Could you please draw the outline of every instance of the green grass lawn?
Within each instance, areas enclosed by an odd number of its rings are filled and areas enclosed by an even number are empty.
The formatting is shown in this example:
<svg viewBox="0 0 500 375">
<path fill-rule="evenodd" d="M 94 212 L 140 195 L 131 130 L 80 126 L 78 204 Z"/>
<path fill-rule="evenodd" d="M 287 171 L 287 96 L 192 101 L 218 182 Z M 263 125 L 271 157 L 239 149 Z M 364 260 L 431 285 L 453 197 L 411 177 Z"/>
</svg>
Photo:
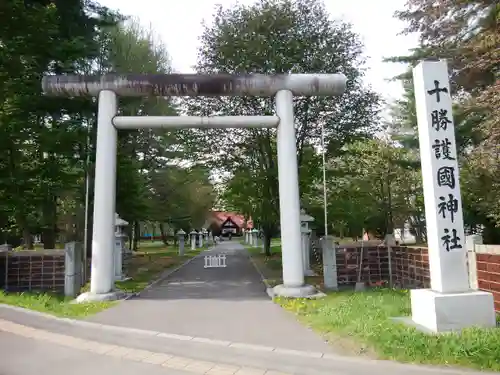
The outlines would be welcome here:
<svg viewBox="0 0 500 375">
<path fill-rule="evenodd" d="M 492 329 L 468 329 L 463 332 L 437 335 L 424 334 L 409 326 L 396 322 L 390 318 L 411 316 L 409 292 L 405 290 L 398 290 L 378 288 L 360 292 L 348 291 L 329 293 L 325 298 L 316 300 L 275 298 L 282 307 L 296 314 L 301 321 L 326 337 L 331 344 L 344 353 L 406 362 L 452 366 L 463 366 L 487 370 L 500 371 L 500 328 Z M 252 258 L 271 286 L 281 283 L 281 247 L 273 244 L 271 256 L 266 256 L 257 248 L 248 248 Z M 307 283 L 316 285 L 321 288 L 321 277 L 306 278 Z"/>
<path fill-rule="evenodd" d="M 381 358 L 414 363 L 444 365 L 458 365 L 487 370 L 500 371 L 500 329 L 467 329 L 462 332 L 437 335 L 424 334 L 411 327 L 395 322 L 391 318 L 411 315 L 409 294 L 407 290 L 375 289 L 363 292 L 342 292 L 330 293 L 326 298 L 317 300 L 292 299 L 275 299 L 282 307 L 297 314 L 300 320 L 322 334 L 336 345 L 356 354 L 364 354 Z"/>
<path fill-rule="evenodd" d="M 142 290 L 161 275 L 165 271 L 180 265 L 182 263 L 200 253 L 204 249 L 197 249 L 194 251 L 187 251 L 183 257 L 177 255 L 177 248 L 171 247 L 166 247 L 163 243 L 159 242 L 151 243 L 149 242 L 140 246 L 139 251 L 135 252 L 133 256 L 126 267 L 126 273 L 131 279 L 124 282 L 117 282 L 115 286 L 119 289 L 129 293 L 135 293 Z M 63 317 L 83 318 L 113 306 L 116 302 L 87 303 L 81 304 L 69 303 L 73 300 L 63 296 L 50 293 L 22 292 L 24 293 L 7 293 L 0 291 L 0 303 L 18 306 Z M 88 290 L 89 285 L 82 287 L 82 292 Z"/>
</svg>

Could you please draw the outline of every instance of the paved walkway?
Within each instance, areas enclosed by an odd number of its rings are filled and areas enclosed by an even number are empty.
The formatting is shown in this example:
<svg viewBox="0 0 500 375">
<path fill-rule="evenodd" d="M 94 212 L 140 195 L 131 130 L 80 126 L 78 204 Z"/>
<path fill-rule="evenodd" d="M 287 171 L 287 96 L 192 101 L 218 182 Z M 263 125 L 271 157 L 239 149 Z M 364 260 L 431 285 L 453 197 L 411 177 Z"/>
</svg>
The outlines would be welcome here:
<svg viewBox="0 0 500 375">
<path fill-rule="evenodd" d="M 0 375 L 29 375 L 33 374 L 62 375 L 69 371 L 76 375 L 134 374 L 155 375 L 159 374 L 180 375 L 355 375 L 370 373 L 376 375 L 484 375 L 484 373 L 458 369 L 448 369 L 406 365 L 385 361 L 377 361 L 327 354 L 312 357 L 309 352 L 289 351 L 268 351 L 251 347 L 232 347 L 175 339 L 169 336 L 156 335 L 149 332 L 53 317 L 20 309 L 0 305 L 0 349 L 2 355 L 0 362 Z"/>
<path fill-rule="evenodd" d="M 292 314 L 288 313 L 272 302 L 267 295 L 259 274 L 251 262 L 243 246 L 235 242 L 223 242 L 212 250 L 202 254 L 188 264 L 136 298 L 123 302 L 116 306 L 92 317 L 91 321 L 100 323 L 211 339 L 308 351 L 328 353 L 333 350 L 320 337 L 299 323 Z M 204 254 L 227 253 L 227 268 L 204 268 Z"/>
<path fill-rule="evenodd" d="M 129 375 L 166 375 L 186 375 L 190 372 L 159 366 L 151 366 L 147 363 L 136 361 L 125 361 L 116 356 L 105 356 L 89 351 L 85 351 L 56 344 L 15 335 L 11 333 L 0 332 L 0 351 L 3 357 L 0 361 L 0 374 L 5 375 L 66 375 L 70 373 L 74 375 L 87 375 L 91 374 L 98 375 L 110 374 Z"/>
</svg>

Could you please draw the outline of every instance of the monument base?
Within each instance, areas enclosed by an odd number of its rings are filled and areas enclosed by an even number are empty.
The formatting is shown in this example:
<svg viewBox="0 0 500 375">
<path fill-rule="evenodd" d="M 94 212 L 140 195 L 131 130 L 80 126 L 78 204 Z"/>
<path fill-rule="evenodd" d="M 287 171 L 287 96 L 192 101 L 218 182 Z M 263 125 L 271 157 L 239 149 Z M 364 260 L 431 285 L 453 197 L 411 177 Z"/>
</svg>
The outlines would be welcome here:
<svg viewBox="0 0 500 375">
<path fill-rule="evenodd" d="M 428 289 L 412 289 L 411 295 L 412 322 L 426 330 L 437 333 L 444 332 L 458 331 L 465 328 L 474 327 L 491 328 L 496 326 L 493 295 L 487 292 L 471 290 L 467 292 L 459 293 L 441 293 Z"/>
<path fill-rule="evenodd" d="M 74 301 L 76 303 L 100 302 L 109 301 L 113 301 L 125 298 L 127 294 L 122 291 L 112 291 L 114 292 L 99 294 L 88 292 L 83 293 L 78 296 Z"/>
<path fill-rule="evenodd" d="M 272 290 L 272 297 L 300 298 L 320 298 L 325 296 L 325 294 L 317 290 L 314 286 L 310 285 L 305 285 L 298 287 L 290 287 L 282 284 L 275 286 Z"/>
</svg>

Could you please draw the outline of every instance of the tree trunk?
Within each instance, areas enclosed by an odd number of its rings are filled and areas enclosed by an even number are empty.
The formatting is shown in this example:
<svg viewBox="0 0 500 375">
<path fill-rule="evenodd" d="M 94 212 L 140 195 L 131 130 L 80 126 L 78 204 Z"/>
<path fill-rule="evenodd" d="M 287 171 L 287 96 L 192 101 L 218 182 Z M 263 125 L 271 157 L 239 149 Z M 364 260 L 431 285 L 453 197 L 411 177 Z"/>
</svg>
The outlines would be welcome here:
<svg viewBox="0 0 500 375">
<path fill-rule="evenodd" d="M 132 250 L 135 251 L 139 250 L 138 249 L 138 245 L 140 237 L 140 226 L 138 221 L 134 221 L 134 233 L 133 246 Z"/>
<path fill-rule="evenodd" d="M 272 255 L 271 250 L 271 241 L 272 237 L 275 232 L 275 227 L 274 229 L 272 225 L 267 225 L 263 224 L 262 226 L 262 230 L 264 246 L 264 252 L 266 256 L 270 256 Z"/>
<path fill-rule="evenodd" d="M 133 228 L 135 227 L 129 225 L 127 228 L 128 244 L 128 248 L 131 252 L 133 248 L 133 239 L 134 237 L 133 232 Z"/>
<path fill-rule="evenodd" d="M 167 236 L 166 236 L 164 227 L 163 223 L 160 223 L 159 226 L 162 241 L 166 247 L 168 245 L 168 241 Z"/>
<path fill-rule="evenodd" d="M 264 245 L 265 255 L 267 256 L 271 256 L 271 236 L 264 233 L 263 239 L 264 241 Z"/>
<path fill-rule="evenodd" d="M 23 235 L 23 248 L 29 250 L 30 250 L 34 249 L 33 240 L 29 228 L 25 225 L 23 225 L 22 233 Z"/>
<path fill-rule="evenodd" d="M 50 195 L 45 203 L 43 211 L 43 217 L 44 227 L 42 231 L 42 238 L 44 249 L 55 249 L 56 243 L 56 238 L 57 224 L 56 226 L 57 214 L 56 208 L 57 206 L 57 198 L 51 194 Z"/>
</svg>

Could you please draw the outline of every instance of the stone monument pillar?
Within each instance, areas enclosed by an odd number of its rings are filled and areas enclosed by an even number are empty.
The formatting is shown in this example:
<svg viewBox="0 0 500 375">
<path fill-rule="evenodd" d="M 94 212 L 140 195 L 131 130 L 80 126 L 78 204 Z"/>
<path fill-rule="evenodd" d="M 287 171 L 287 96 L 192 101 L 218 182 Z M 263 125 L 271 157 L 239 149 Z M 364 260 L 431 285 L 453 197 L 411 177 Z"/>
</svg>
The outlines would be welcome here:
<svg viewBox="0 0 500 375">
<path fill-rule="evenodd" d="M 453 121 L 451 89 L 449 82 L 447 63 L 443 60 L 438 61 L 422 61 L 413 70 L 413 75 L 420 150 L 429 257 L 431 289 L 411 289 L 412 323 L 434 332 L 452 331 L 470 327 L 496 327 L 493 297 L 491 293 L 470 289 L 469 280 L 460 188 L 454 125 Z"/>
</svg>

